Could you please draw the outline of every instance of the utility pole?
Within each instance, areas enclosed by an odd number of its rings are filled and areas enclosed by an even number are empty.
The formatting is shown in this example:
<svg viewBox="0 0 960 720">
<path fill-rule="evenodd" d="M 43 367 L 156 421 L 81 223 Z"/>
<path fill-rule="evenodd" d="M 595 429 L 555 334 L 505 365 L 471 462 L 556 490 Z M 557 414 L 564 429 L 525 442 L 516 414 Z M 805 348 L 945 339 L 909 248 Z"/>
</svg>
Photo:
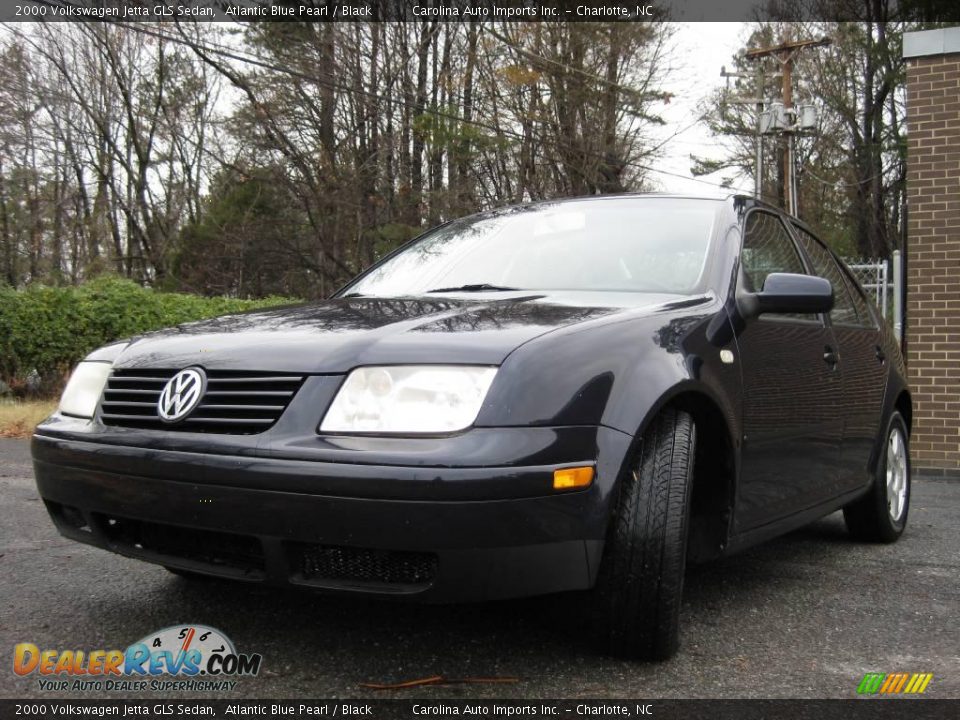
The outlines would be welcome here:
<svg viewBox="0 0 960 720">
<path fill-rule="evenodd" d="M 781 94 L 783 117 L 775 120 L 771 127 L 786 137 L 786 150 L 783 155 L 784 201 L 787 211 L 791 214 L 797 214 L 798 200 L 795 172 L 795 145 L 794 140 L 795 134 L 800 127 L 796 122 L 796 115 L 793 105 L 792 74 L 795 55 L 805 48 L 826 46 L 832 42 L 830 38 L 824 37 L 817 40 L 787 41 L 772 47 L 752 49 L 746 52 L 744 57 L 749 60 L 757 60 L 767 57 L 772 57 L 780 63 L 782 71 L 782 83 Z"/>
</svg>

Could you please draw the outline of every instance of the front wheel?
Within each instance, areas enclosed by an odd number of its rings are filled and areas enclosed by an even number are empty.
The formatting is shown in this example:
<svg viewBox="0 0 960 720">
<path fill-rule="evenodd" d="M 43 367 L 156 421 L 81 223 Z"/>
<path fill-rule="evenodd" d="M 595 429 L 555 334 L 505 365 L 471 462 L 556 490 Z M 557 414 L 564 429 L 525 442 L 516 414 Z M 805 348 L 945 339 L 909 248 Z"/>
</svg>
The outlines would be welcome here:
<svg viewBox="0 0 960 720">
<path fill-rule="evenodd" d="M 695 455 L 695 426 L 689 413 L 668 407 L 652 423 L 643 436 L 629 470 L 619 482 L 614 514 L 611 521 L 595 591 L 594 621 L 605 650 L 612 654 L 633 659 L 665 660 L 675 653 L 679 643 L 679 620 L 686 556 L 689 510 Z"/>
<path fill-rule="evenodd" d="M 843 508 L 845 522 L 851 535 L 860 540 L 889 543 L 897 540 L 905 528 L 909 509 L 911 482 L 908 431 L 901 415 L 895 411 L 887 426 L 884 445 L 872 488 L 868 494 Z"/>
</svg>

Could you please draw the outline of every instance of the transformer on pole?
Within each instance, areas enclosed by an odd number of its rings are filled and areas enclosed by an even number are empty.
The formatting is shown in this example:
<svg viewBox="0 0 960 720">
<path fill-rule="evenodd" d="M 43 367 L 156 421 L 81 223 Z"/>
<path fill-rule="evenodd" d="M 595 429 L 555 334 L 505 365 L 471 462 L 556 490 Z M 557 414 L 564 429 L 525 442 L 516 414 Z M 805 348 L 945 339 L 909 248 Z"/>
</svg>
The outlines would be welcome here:
<svg viewBox="0 0 960 720">
<path fill-rule="evenodd" d="M 780 63 L 782 71 L 781 101 L 769 104 L 760 114 L 758 129 L 759 135 L 778 135 L 786 138 L 786 150 L 783 158 L 784 198 L 786 209 L 790 214 L 796 215 L 798 210 L 798 198 L 795 169 L 795 136 L 798 132 L 815 129 L 817 122 L 817 110 L 811 103 L 794 107 L 792 81 L 793 64 L 796 53 L 805 48 L 826 46 L 832 42 L 830 38 L 824 37 L 817 40 L 788 41 L 775 46 L 750 50 L 745 53 L 744 57 L 749 60 L 758 60 L 765 57 L 772 57 Z"/>
</svg>

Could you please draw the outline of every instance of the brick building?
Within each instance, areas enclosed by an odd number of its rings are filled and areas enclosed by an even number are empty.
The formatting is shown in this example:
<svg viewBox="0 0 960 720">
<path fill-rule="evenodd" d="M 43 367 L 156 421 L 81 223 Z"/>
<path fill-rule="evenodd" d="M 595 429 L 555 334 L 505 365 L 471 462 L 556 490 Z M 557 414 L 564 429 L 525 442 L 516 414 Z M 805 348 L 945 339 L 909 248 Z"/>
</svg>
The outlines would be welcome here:
<svg viewBox="0 0 960 720">
<path fill-rule="evenodd" d="M 917 471 L 960 477 L 960 26 L 905 34 L 902 52 L 907 60 L 908 206 L 906 337 L 907 362 L 914 403 L 913 462 Z"/>
</svg>

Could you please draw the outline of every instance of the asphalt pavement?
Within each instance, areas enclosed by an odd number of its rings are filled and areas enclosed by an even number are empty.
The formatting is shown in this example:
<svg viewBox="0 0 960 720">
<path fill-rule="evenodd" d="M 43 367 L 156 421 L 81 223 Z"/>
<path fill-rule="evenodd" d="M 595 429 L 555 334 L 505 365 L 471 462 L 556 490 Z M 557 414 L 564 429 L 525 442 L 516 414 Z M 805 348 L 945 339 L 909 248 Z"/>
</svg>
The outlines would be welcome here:
<svg viewBox="0 0 960 720">
<path fill-rule="evenodd" d="M 242 680 L 232 693 L 192 693 L 197 698 L 577 698 L 853 698 L 864 672 L 926 672 L 935 675 L 925 694 L 932 698 L 960 698 L 960 482 L 940 479 L 915 480 L 908 530 L 899 542 L 889 546 L 861 544 L 847 538 L 840 513 L 728 559 L 690 569 L 686 582 L 681 653 L 661 665 L 607 659 L 592 648 L 582 629 L 578 596 L 442 607 L 332 597 L 223 582 L 184 580 L 160 568 L 65 540 L 56 533 L 35 490 L 27 441 L 0 440 L 0 656 L 0 697 L 79 697 L 75 692 L 40 692 L 36 676 L 18 677 L 10 670 L 14 644 L 28 641 L 46 649 L 121 649 L 155 630 L 179 623 L 202 623 L 223 630 L 242 652 L 263 654 L 260 675 Z M 432 686 L 403 691 L 377 691 L 360 687 L 363 682 L 395 682 L 434 675 L 449 677 L 518 677 L 517 683 Z M 81 697 L 124 697 L 123 693 L 93 692 Z"/>
</svg>

